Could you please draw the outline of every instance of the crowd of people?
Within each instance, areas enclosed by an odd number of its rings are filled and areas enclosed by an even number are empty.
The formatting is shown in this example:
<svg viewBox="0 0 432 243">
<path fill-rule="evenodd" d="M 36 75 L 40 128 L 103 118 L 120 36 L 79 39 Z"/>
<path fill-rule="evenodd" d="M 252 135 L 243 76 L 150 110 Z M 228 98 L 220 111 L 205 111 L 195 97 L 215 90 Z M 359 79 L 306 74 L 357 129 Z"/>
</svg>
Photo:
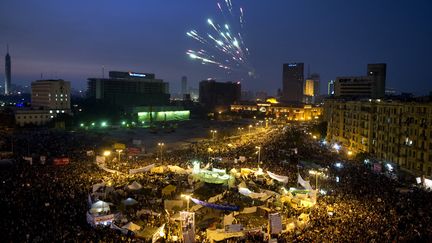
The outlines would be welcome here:
<svg viewBox="0 0 432 243">
<path fill-rule="evenodd" d="M 327 177 L 319 180 L 319 188 L 325 190 L 326 194 L 320 195 L 315 206 L 305 211 L 297 211 L 286 207 L 282 213 L 283 217 L 294 217 L 304 212 L 309 213 L 310 219 L 306 227 L 278 235 L 278 242 L 311 241 L 336 241 L 345 242 L 370 241 L 374 242 L 405 241 L 427 242 L 432 240 L 431 205 L 431 192 L 414 186 L 403 184 L 397 180 L 372 171 L 354 159 L 347 160 L 312 138 L 303 126 L 291 125 L 283 127 L 259 128 L 240 136 L 203 140 L 186 149 L 172 150 L 156 160 L 156 156 L 139 159 L 128 158 L 124 154 L 120 161 L 109 160 L 106 165 L 125 173 L 121 174 L 111 174 L 101 170 L 94 163 L 95 158 L 86 154 L 90 149 L 98 153 L 97 148 L 106 147 L 108 143 L 103 135 L 54 131 L 22 132 L 4 134 L 5 141 L 0 146 L 12 146 L 17 160 L 14 166 L 0 171 L 0 206 L 3 210 L 0 233 L 5 241 L 31 241 L 35 242 L 66 241 L 94 242 L 99 241 L 131 241 L 137 239 L 108 228 L 99 227 L 93 228 L 86 221 L 85 213 L 89 210 L 88 197 L 94 184 L 104 182 L 110 184 L 116 191 L 105 199 L 117 205 L 127 197 L 133 197 L 138 203 L 133 210 L 114 206 L 112 210 L 121 211 L 124 217 L 145 227 L 157 227 L 168 220 L 163 216 L 137 215 L 136 210 L 145 209 L 164 214 L 161 189 L 170 184 L 177 187 L 177 193 L 164 199 L 174 199 L 179 197 L 179 192 L 192 189 L 186 175 L 168 174 L 125 174 L 129 169 L 156 163 L 160 165 L 175 165 L 185 168 L 192 166 L 191 161 L 199 159 L 204 164 L 211 162 L 213 167 L 229 170 L 233 168 L 261 168 L 280 175 L 288 176 L 286 187 L 298 187 L 297 174 L 312 181 L 316 180 L 308 174 L 308 163 L 326 169 Z M 228 192 L 218 203 L 239 205 L 243 207 L 260 204 L 241 195 L 233 188 L 221 187 L 209 192 L 213 185 L 195 194 L 205 199 L 222 191 Z M 63 156 L 70 158 L 70 164 L 62 166 L 28 162 L 20 158 L 43 155 L 48 157 Z M 257 187 L 278 192 L 281 184 L 252 180 Z M 204 240 L 204 227 L 219 227 L 222 223 L 217 220 L 197 229 L 197 236 Z M 145 187 L 140 193 L 128 191 L 125 187 L 134 181 L 138 182 Z M 264 239 L 259 235 L 248 235 L 242 238 L 232 240 L 247 242 Z M 197 214 L 197 224 L 208 219 L 211 209 Z M 255 227 L 250 219 L 242 223 L 247 227 Z M 233 162 L 243 155 L 247 160 Z M 336 161 L 343 163 L 342 167 L 333 166 Z M 223 216 L 224 212 L 218 212 L 215 216 Z M 271 207 L 266 201 L 261 204 Z M 409 190 L 398 190 L 405 187 Z"/>
</svg>

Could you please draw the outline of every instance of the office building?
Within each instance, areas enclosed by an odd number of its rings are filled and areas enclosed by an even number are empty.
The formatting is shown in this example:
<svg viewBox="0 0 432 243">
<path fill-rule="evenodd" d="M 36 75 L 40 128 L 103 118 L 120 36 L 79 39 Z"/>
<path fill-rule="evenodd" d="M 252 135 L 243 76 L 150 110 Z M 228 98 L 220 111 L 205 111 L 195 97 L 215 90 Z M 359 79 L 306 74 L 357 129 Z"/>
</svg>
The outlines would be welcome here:
<svg viewBox="0 0 432 243">
<path fill-rule="evenodd" d="M 5 79 L 4 94 L 6 95 L 11 94 L 11 58 L 9 54 L 9 48 L 7 45 L 7 53 L 5 57 Z"/>
<path fill-rule="evenodd" d="M 214 80 L 205 80 L 200 82 L 199 87 L 199 101 L 207 110 L 212 111 L 223 111 L 228 110 L 230 105 L 240 101 L 241 97 L 241 86 L 240 82 L 217 82 Z"/>
<path fill-rule="evenodd" d="M 109 79 L 101 78 L 88 78 L 88 94 L 89 98 L 98 101 L 120 108 L 131 108 L 137 106 L 163 106 L 169 104 L 169 84 L 160 79 L 156 79 L 154 74 L 147 73 L 127 72 L 109 71 Z"/>
<path fill-rule="evenodd" d="M 57 80 L 38 80 L 31 83 L 31 103 L 32 107 L 37 108 L 41 107 L 46 109 L 59 110 L 66 110 L 69 112 L 71 105 L 70 101 L 70 97 L 71 89 L 70 82 L 59 79 Z"/>
<path fill-rule="evenodd" d="M 320 96 L 321 95 L 320 88 L 320 75 L 316 73 L 312 73 L 308 79 L 310 79 L 314 81 L 314 97 Z"/>
<path fill-rule="evenodd" d="M 334 85 L 335 89 L 335 97 L 347 97 L 370 98 L 381 98 L 385 96 L 386 67 L 386 64 L 368 64 L 367 76 L 363 76 L 353 77 L 355 76 L 339 77 L 337 78 Z"/>
<path fill-rule="evenodd" d="M 287 64 L 283 64 L 283 80 L 282 97 L 282 101 L 290 103 L 301 103 L 303 98 L 303 93 L 304 71 L 304 63 L 289 63 Z"/>
<path fill-rule="evenodd" d="M 327 137 L 327 141 L 339 143 L 345 150 L 355 154 L 360 153 L 366 153 L 371 155 L 376 158 L 385 162 L 392 162 L 418 175 L 425 175 L 431 178 L 432 172 L 432 102 L 413 102 L 375 99 L 357 100 L 327 99 L 324 106 L 325 118 L 328 122 Z"/>
</svg>

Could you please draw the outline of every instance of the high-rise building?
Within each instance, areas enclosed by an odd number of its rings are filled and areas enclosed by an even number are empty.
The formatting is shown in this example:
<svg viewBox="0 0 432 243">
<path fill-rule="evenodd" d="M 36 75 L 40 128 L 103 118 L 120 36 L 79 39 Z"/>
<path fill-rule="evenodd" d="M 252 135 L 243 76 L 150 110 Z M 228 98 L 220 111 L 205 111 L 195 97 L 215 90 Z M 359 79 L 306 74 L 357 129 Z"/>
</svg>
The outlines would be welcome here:
<svg viewBox="0 0 432 243">
<path fill-rule="evenodd" d="M 336 81 L 332 80 L 329 80 L 331 81 L 328 81 L 327 91 L 327 95 L 329 96 L 333 96 L 335 92 L 334 87 L 334 82 Z"/>
<path fill-rule="evenodd" d="M 313 96 L 315 95 L 314 91 L 315 91 L 314 87 L 315 83 L 314 85 L 314 80 L 310 79 L 306 79 L 308 80 L 305 80 L 304 87 L 304 95 L 307 96 Z"/>
<path fill-rule="evenodd" d="M 9 48 L 7 45 L 7 53 L 5 57 L 5 87 L 4 94 L 7 95 L 11 93 L 11 58 L 9 54 Z"/>
<path fill-rule="evenodd" d="M 109 79 L 101 78 L 88 78 L 88 94 L 89 98 L 122 108 L 130 108 L 140 106 L 163 106 L 169 104 L 169 100 L 170 96 L 168 90 L 169 87 L 167 83 L 160 79 L 156 79 L 154 74 L 146 73 L 127 72 L 109 71 Z"/>
<path fill-rule="evenodd" d="M 314 96 L 317 97 L 315 96 L 320 96 L 321 92 L 320 91 L 320 75 L 316 73 L 312 73 L 308 79 L 310 79 L 314 81 Z"/>
<path fill-rule="evenodd" d="M 385 86 L 386 78 L 386 64 L 384 63 L 380 63 L 378 64 L 368 64 L 367 67 L 368 76 L 372 78 L 374 80 L 375 84 L 376 94 L 377 98 L 384 97 L 386 85 Z"/>
<path fill-rule="evenodd" d="M 292 103 L 302 103 L 303 93 L 304 71 L 304 63 L 289 63 L 287 64 L 283 64 L 283 82 L 282 97 L 282 101 Z"/>
<path fill-rule="evenodd" d="M 239 102 L 241 98 L 241 86 L 240 82 L 217 82 L 214 80 L 205 80 L 200 82 L 199 87 L 199 101 L 205 108 L 209 110 L 213 110 L 218 109 L 219 111 L 224 110 L 228 110 L 230 105 L 234 104 L 235 102 Z"/>
<path fill-rule="evenodd" d="M 40 107 L 55 110 L 70 110 L 70 95 L 71 91 L 70 82 L 59 79 L 57 80 L 38 80 L 31 83 L 31 103 L 32 107 L 36 108 Z"/>
<path fill-rule="evenodd" d="M 367 76 L 359 76 L 355 77 L 351 76 L 343 77 L 337 77 L 335 84 L 335 97 L 353 97 L 376 98 L 381 98 L 385 96 L 386 67 L 386 64 L 368 64 L 368 71 Z"/>
<path fill-rule="evenodd" d="M 432 119 L 432 103 L 420 101 L 405 101 L 374 99 L 357 100 L 327 99 L 324 104 L 325 117 L 328 123 L 327 134 L 327 140 L 331 142 L 335 142 L 342 146 L 347 152 L 350 151 L 352 156 L 358 153 L 367 153 L 378 159 L 383 161 L 396 163 L 401 167 L 406 169 L 420 176 L 423 175 L 432 178 L 432 128 L 429 123 Z"/>
<path fill-rule="evenodd" d="M 187 77 L 185 76 L 184 75 L 181 79 L 181 94 L 183 98 L 188 92 L 187 87 Z"/>
</svg>

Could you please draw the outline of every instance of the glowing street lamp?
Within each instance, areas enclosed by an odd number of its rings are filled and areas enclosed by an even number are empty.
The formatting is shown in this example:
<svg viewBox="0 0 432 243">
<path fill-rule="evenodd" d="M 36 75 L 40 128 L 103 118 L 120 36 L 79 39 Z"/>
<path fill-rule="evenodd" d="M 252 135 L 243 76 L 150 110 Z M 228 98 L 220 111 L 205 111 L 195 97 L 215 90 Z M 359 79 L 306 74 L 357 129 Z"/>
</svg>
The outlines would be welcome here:
<svg viewBox="0 0 432 243">
<path fill-rule="evenodd" d="M 311 170 L 310 169 L 309 174 L 314 175 L 315 175 L 316 181 L 316 188 L 314 189 L 318 190 L 318 176 L 324 175 L 323 174 L 323 173 L 319 171 Z"/>
<path fill-rule="evenodd" d="M 215 135 L 217 132 L 217 130 L 210 130 L 210 131 L 212 134 L 212 139 L 214 140 L 215 139 Z"/>
<path fill-rule="evenodd" d="M 121 153 L 124 151 L 122 149 L 117 149 L 116 152 L 118 152 L 118 160 L 120 163 L 120 159 Z"/>
<path fill-rule="evenodd" d="M 163 149 L 164 143 L 160 143 L 162 142 L 158 143 L 158 145 L 160 149 L 160 159 L 162 160 Z"/>
<path fill-rule="evenodd" d="M 347 153 L 348 156 L 352 156 L 353 154 L 353 153 L 350 149 Z"/>
<path fill-rule="evenodd" d="M 257 153 L 258 155 L 257 159 L 258 167 L 259 169 L 260 157 L 261 146 L 257 146 L 254 148 L 258 149 Z"/>
<path fill-rule="evenodd" d="M 107 157 L 111 155 L 111 151 L 107 150 L 106 149 L 103 153 L 103 156 Z"/>
<path fill-rule="evenodd" d="M 181 194 L 181 197 L 186 199 L 187 201 L 187 211 L 189 211 L 189 202 L 191 198 L 191 195 L 193 194 Z"/>
<path fill-rule="evenodd" d="M 249 125 L 248 128 L 248 132 L 250 135 L 250 133 L 252 126 L 253 125 Z"/>
</svg>

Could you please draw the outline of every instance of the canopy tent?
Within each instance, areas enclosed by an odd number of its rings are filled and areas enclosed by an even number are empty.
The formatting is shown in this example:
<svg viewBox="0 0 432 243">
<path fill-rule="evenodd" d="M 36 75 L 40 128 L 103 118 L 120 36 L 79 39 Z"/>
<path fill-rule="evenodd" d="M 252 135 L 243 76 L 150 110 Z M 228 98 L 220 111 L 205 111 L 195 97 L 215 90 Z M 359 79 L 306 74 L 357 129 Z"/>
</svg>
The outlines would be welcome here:
<svg viewBox="0 0 432 243">
<path fill-rule="evenodd" d="M 142 227 L 138 225 L 133 223 L 134 222 L 130 222 L 125 225 L 121 227 L 124 229 L 126 229 L 133 232 L 139 231 L 141 228 Z"/>
<path fill-rule="evenodd" d="M 155 167 L 151 168 L 150 172 L 152 173 L 159 174 L 163 174 L 165 170 L 165 166 L 157 166 L 159 167 Z"/>
<path fill-rule="evenodd" d="M 188 174 L 188 171 L 180 167 L 175 165 L 176 166 L 168 165 L 168 168 L 170 172 L 178 174 Z"/>
<path fill-rule="evenodd" d="M 136 181 L 135 181 L 126 187 L 130 190 L 138 190 L 143 188 L 141 184 Z"/>
<path fill-rule="evenodd" d="M 239 211 L 240 207 L 233 205 L 226 205 L 214 204 L 206 202 L 193 198 L 190 199 L 194 202 L 194 203 L 199 204 L 203 206 L 219 210 L 234 211 Z"/>
<path fill-rule="evenodd" d="M 153 164 L 143 167 L 135 169 L 131 169 L 129 170 L 129 174 L 141 173 L 150 171 L 155 165 L 156 164 Z"/>
<path fill-rule="evenodd" d="M 165 196 L 171 195 L 172 193 L 176 191 L 176 187 L 177 186 L 170 185 L 166 186 L 166 187 L 162 189 L 162 195 Z"/>
<path fill-rule="evenodd" d="M 109 212 L 110 210 L 110 203 L 105 202 L 101 200 L 99 200 L 91 205 L 90 212 L 93 214 L 104 212 Z"/>
<path fill-rule="evenodd" d="M 139 202 L 132 198 L 128 198 L 124 200 L 123 199 L 122 204 L 126 206 L 130 206 L 134 205 L 138 203 Z"/>
<path fill-rule="evenodd" d="M 275 174 L 269 171 L 267 171 L 267 173 L 271 178 L 283 183 L 286 183 L 284 184 L 288 183 L 288 178 L 287 176 L 283 176 Z"/>
</svg>

